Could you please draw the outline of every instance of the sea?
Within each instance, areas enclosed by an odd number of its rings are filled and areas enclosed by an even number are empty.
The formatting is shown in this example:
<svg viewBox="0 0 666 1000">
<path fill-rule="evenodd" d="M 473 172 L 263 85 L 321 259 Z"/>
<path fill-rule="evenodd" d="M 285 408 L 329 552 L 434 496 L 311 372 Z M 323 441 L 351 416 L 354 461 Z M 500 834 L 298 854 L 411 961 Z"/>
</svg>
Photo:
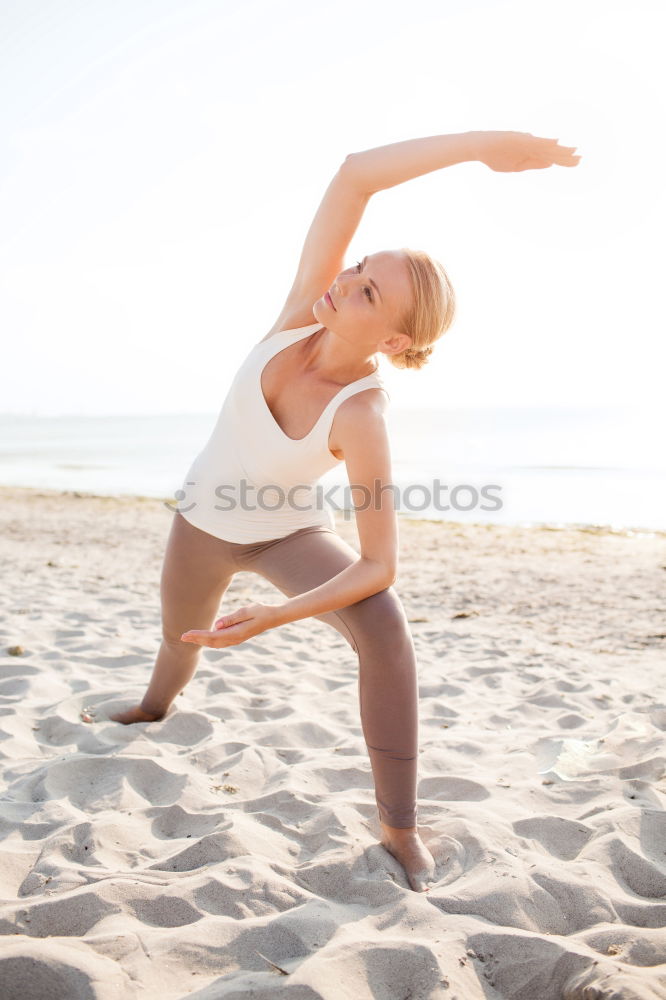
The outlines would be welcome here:
<svg viewBox="0 0 666 1000">
<path fill-rule="evenodd" d="M 557 407 L 521 407 L 391 408 L 388 419 L 392 456 L 392 487 L 399 516 L 471 523 L 573 525 L 649 531 L 666 531 L 666 409 L 657 406 Z M 215 413 L 85 416 L 0 415 L 0 484 L 111 496 L 132 495 L 177 503 L 190 464 L 207 441 L 219 414 Z M 344 462 L 321 478 L 330 505 L 350 518 L 353 502 Z"/>
</svg>

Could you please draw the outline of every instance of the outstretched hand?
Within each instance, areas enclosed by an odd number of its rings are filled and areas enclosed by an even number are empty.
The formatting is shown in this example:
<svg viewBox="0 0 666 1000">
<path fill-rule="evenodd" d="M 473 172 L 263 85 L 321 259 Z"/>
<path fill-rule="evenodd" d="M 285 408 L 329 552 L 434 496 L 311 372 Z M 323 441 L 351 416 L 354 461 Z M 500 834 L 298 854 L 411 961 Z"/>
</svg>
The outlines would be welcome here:
<svg viewBox="0 0 666 1000">
<path fill-rule="evenodd" d="M 500 131 L 482 131 L 475 134 L 477 146 L 477 159 L 485 164 L 492 170 L 500 172 L 515 172 L 530 169 L 543 169 L 554 165 L 571 167 L 578 165 L 582 156 L 574 154 L 577 147 L 566 147 L 558 145 L 559 140 L 538 137 L 526 132 Z"/>
<path fill-rule="evenodd" d="M 181 641 L 194 643 L 215 648 L 237 645 L 281 623 L 278 614 L 280 606 L 255 603 L 240 608 L 216 620 L 213 630 L 189 630 L 181 635 Z"/>
</svg>

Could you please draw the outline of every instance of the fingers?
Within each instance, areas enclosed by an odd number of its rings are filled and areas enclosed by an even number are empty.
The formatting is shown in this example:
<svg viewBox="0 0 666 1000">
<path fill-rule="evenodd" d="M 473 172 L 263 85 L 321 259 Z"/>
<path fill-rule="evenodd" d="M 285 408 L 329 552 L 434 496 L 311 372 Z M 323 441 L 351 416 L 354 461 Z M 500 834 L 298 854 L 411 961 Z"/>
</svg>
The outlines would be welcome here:
<svg viewBox="0 0 666 1000">
<path fill-rule="evenodd" d="M 214 626 L 217 629 L 221 629 L 247 620 L 252 617 L 252 609 L 248 607 L 243 607 L 230 614 L 223 616 L 215 621 Z"/>
<path fill-rule="evenodd" d="M 214 638 L 218 635 L 217 631 L 203 630 L 191 630 L 182 634 L 181 641 L 199 642 L 209 638 Z"/>
<path fill-rule="evenodd" d="M 206 633 L 200 631 L 196 632 L 192 631 L 191 632 L 183 633 L 181 636 L 181 641 L 186 642 L 199 642 L 201 637 Z"/>
<path fill-rule="evenodd" d="M 575 166 L 581 161 L 581 155 L 576 155 L 569 153 L 564 154 L 564 155 L 553 158 L 553 163 L 562 166 L 570 167 Z"/>
<path fill-rule="evenodd" d="M 557 154 L 568 155 L 573 154 L 577 148 L 577 146 L 570 146 L 559 145 L 559 139 L 553 139 L 541 138 L 539 140 L 551 155 Z"/>
<path fill-rule="evenodd" d="M 221 617 L 214 622 L 213 631 L 209 630 L 188 630 L 181 635 L 181 641 L 199 641 L 205 638 L 217 638 L 219 631 L 241 623 L 248 620 L 252 617 L 251 609 L 247 607 L 243 607 L 228 615 Z"/>
<path fill-rule="evenodd" d="M 568 151 L 573 152 L 578 146 L 569 147 L 563 146 L 558 145 L 558 149 L 564 151 Z M 552 145 L 555 144 L 555 145 L 559 144 L 560 140 L 559 139 L 542 139 L 542 141 L 548 143 Z"/>
<path fill-rule="evenodd" d="M 201 630 L 191 630 L 181 635 L 181 641 L 196 644 L 213 648 L 219 648 L 225 645 L 230 645 L 239 642 L 237 629 L 227 628 L 225 638 L 221 634 L 222 630 L 218 629 L 213 631 Z"/>
<path fill-rule="evenodd" d="M 569 166 L 573 166 L 580 162 L 581 156 L 576 154 L 577 146 L 568 147 L 566 146 L 558 146 L 556 151 L 558 155 L 556 162 L 560 163 L 560 165 Z"/>
<path fill-rule="evenodd" d="M 569 147 L 554 145 L 555 140 L 547 140 L 547 144 L 543 150 L 541 158 L 546 161 L 544 165 L 576 166 L 581 161 L 581 155 L 575 154 L 576 146 Z"/>
<path fill-rule="evenodd" d="M 191 642 L 216 648 L 226 645 L 231 645 L 243 641 L 258 630 L 256 618 L 260 605 L 255 604 L 240 608 L 228 615 L 223 616 L 215 620 L 213 630 L 189 630 L 181 634 L 181 642 Z"/>
<path fill-rule="evenodd" d="M 183 634 L 181 641 L 202 646 L 214 647 L 219 644 L 219 632 L 207 632 L 202 630 L 198 630 Z"/>
</svg>

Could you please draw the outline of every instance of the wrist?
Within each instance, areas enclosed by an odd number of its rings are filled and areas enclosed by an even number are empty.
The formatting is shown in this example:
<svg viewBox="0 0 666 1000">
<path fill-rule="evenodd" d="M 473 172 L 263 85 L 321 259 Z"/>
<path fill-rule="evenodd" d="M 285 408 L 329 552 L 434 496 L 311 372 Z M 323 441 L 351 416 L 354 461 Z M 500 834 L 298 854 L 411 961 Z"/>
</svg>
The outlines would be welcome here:
<svg viewBox="0 0 666 1000">
<path fill-rule="evenodd" d="M 483 137 L 484 133 L 480 131 L 470 131 L 464 134 L 467 139 L 469 156 L 468 157 L 470 162 L 481 160 Z"/>
<path fill-rule="evenodd" d="M 268 626 L 271 628 L 278 627 L 288 623 L 294 620 L 290 613 L 291 605 L 290 599 L 279 604 L 268 606 L 269 610 L 271 624 Z"/>
</svg>

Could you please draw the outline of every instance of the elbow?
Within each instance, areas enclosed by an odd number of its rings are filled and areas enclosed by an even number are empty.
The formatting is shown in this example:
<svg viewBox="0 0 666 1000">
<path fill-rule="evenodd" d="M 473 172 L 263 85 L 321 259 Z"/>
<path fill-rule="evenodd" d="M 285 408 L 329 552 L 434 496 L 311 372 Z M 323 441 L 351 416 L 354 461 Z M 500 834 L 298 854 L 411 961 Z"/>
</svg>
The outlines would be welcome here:
<svg viewBox="0 0 666 1000">
<path fill-rule="evenodd" d="M 338 173 L 343 176 L 349 177 L 353 177 L 355 166 L 355 159 L 354 161 L 355 154 L 352 153 L 347 155 L 339 166 Z"/>
<path fill-rule="evenodd" d="M 360 162 L 358 158 L 360 154 L 356 153 L 349 153 L 341 164 L 338 171 L 339 175 L 345 178 L 348 183 L 356 189 L 361 191 L 369 197 L 373 192 L 367 189 L 367 178 L 364 178 Z"/>
<path fill-rule="evenodd" d="M 376 593 L 389 587 L 395 583 L 397 576 L 397 564 L 383 560 L 362 557 L 366 563 L 368 571 L 368 576 L 367 583 L 369 594 Z"/>
</svg>

